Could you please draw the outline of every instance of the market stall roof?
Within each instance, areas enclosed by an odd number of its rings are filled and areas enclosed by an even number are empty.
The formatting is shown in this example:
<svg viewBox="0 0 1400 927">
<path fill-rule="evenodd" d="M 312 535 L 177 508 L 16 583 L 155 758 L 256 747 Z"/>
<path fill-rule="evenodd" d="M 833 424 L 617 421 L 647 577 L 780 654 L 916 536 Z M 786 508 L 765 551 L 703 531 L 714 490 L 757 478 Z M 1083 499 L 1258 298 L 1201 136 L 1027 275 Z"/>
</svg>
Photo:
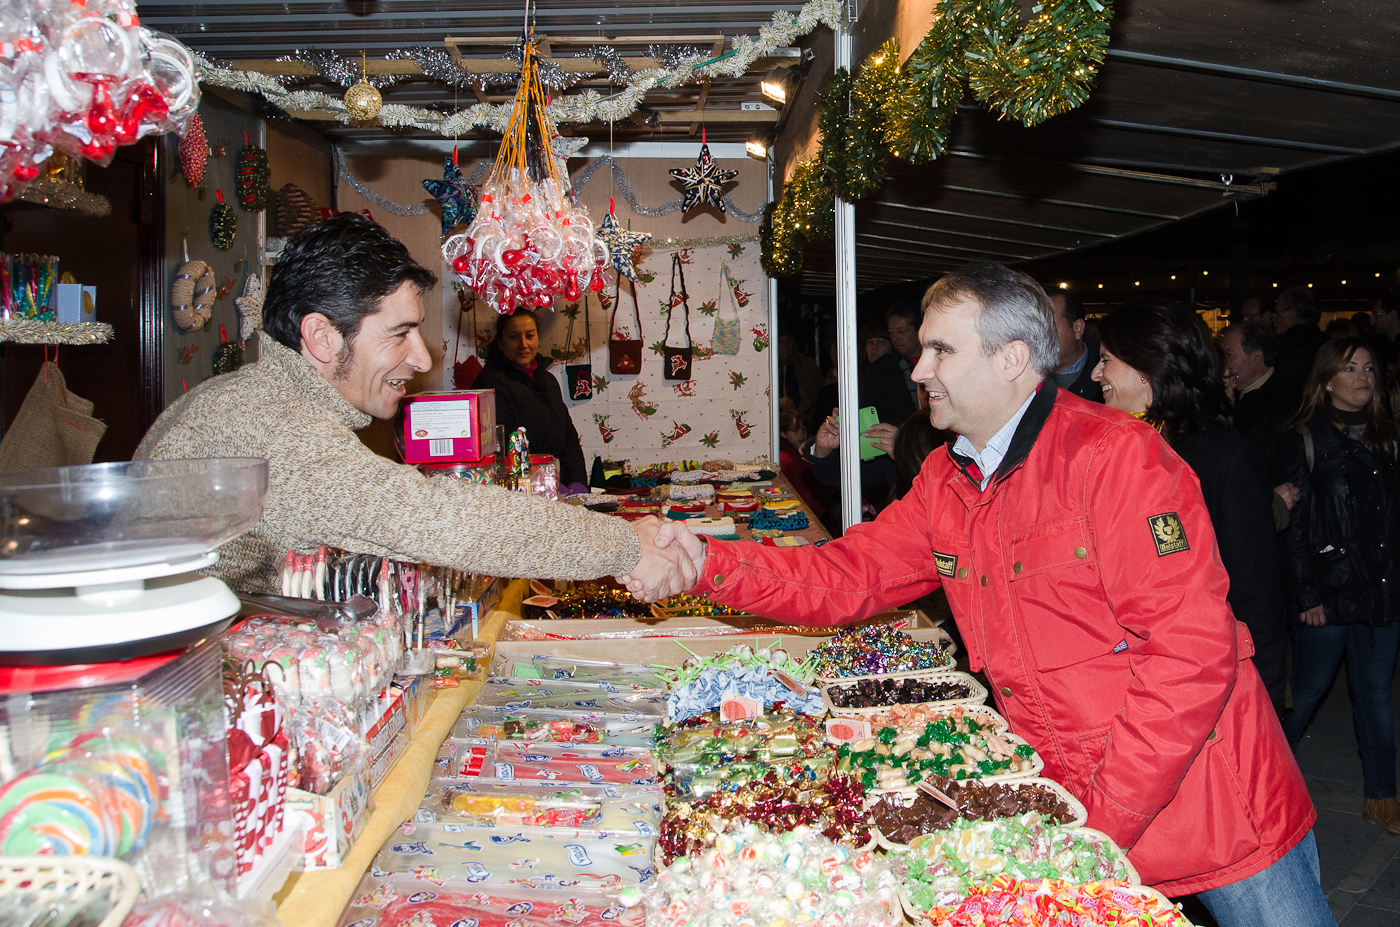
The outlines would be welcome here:
<svg viewBox="0 0 1400 927">
<path fill-rule="evenodd" d="M 1400 73 L 1393 50 L 1400 45 L 1400 23 L 1391 0 L 1354 0 L 1343 7 L 1326 0 L 1134 0 L 1115 4 L 1108 58 L 1088 103 L 1032 129 L 997 119 L 975 103 L 960 107 L 948 155 L 930 167 L 897 166 L 882 190 L 857 206 L 857 269 L 859 289 L 934 275 L 975 259 L 1021 262 L 1113 241 L 1265 193 L 1272 182 L 1286 183 L 1290 171 L 1400 148 Z M 829 247 L 810 248 L 800 284 L 805 292 L 829 292 L 835 285 Z"/>
<path fill-rule="evenodd" d="M 974 103 L 965 103 L 954 123 L 950 152 L 934 166 L 896 166 L 883 189 L 857 207 L 859 288 L 932 276 L 972 259 L 1027 261 L 1113 241 L 1266 192 L 1269 184 L 1299 169 L 1400 147 L 1400 74 L 1393 51 L 1400 43 L 1393 0 L 1128 0 L 1119 0 L 1113 20 L 1108 58 L 1088 103 L 1032 129 L 998 120 Z M 203 54 L 280 74 L 306 66 L 274 62 L 296 49 L 327 48 L 349 57 L 365 50 L 373 67 L 412 69 L 412 63 L 383 61 L 386 53 L 420 44 L 446 48 L 478 71 L 511 65 L 501 54 L 521 31 L 524 4 L 485 0 L 468 4 L 423 0 L 321 0 L 317 2 L 140 0 L 142 22 L 173 34 Z M 756 34 L 777 9 L 795 13 L 803 4 L 768 0 L 619 0 L 605 4 L 538 0 L 537 32 L 549 37 L 547 52 L 565 68 L 597 68 L 593 61 L 574 57 L 591 43 L 609 44 L 641 66 L 659 44 L 707 45 L 718 56 L 735 36 Z M 648 93 L 643 105 L 657 112 L 657 124 L 619 124 L 618 141 L 694 136 L 703 122 L 712 140 L 741 141 L 776 123 L 778 110 L 744 108 L 761 102 L 758 77 L 797 49 L 780 49 L 741 77 Z M 440 108 L 469 105 L 445 85 L 409 74 L 384 92 L 385 101 Z M 830 292 L 834 284 L 829 245 L 814 247 L 799 284 L 806 292 Z M 328 136 L 364 139 L 412 137 L 420 131 L 343 125 L 322 114 L 316 126 Z M 860 6 L 863 21 L 930 4 L 926 0 Z M 499 85 L 478 94 L 478 99 L 505 101 L 513 88 Z M 810 93 L 826 76 L 818 61 L 803 92 Z M 886 36 L 865 35 L 859 44 L 872 51 Z M 309 79 L 304 86 L 336 93 L 335 84 Z M 783 134 L 790 139 L 804 130 L 794 118 Z M 596 136 L 605 125 L 578 127 Z M 605 92 L 606 75 L 591 78 Z"/>
</svg>

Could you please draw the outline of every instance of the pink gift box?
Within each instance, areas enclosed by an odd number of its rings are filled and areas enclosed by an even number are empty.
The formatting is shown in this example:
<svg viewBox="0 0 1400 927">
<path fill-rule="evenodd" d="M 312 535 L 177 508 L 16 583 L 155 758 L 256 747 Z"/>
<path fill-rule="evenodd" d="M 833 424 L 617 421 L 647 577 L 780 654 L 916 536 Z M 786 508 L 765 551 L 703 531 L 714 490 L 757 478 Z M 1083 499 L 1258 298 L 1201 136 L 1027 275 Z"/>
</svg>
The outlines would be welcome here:
<svg viewBox="0 0 1400 927">
<path fill-rule="evenodd" d="M 410 464 L 476 461 L 496 451 L 494 390 L 477 390 L 428 392 L 407 396 L 403 401 L 405 461 Z"/>
</svg>

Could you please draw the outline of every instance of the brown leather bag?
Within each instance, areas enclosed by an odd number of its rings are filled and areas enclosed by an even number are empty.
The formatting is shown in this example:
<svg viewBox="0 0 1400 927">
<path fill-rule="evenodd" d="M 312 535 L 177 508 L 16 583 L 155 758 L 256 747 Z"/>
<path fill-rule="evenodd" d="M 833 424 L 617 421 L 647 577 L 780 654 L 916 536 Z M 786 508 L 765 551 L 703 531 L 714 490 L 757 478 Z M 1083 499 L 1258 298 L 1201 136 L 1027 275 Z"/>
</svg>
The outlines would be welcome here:
<svg viewBox="0 0 1400 927">
<path fill-rule="evenodd" d="M 635 375 L 640 373 L 643 344 L 639 309 L 637 301 L 635 283 L 631 288 L 631 293 L 636 323 L 636 336 L 635 340 L 619 336 L 616 326 L 616 316 L 620 298 L 620 280 L 615 286 L 613 309 L 610 325 L 609 352 L 609 371 L 614 374 Z"/>
</svg>

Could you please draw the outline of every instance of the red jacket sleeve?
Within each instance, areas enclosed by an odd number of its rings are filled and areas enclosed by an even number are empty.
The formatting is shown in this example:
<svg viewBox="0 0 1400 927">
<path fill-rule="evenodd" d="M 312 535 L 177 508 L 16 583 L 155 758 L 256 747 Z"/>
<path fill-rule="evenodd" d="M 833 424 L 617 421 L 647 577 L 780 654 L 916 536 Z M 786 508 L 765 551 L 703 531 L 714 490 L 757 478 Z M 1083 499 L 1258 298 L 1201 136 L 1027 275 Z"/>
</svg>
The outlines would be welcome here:
<svg viewBox="0 0 1400 927">
<path fill-rule="evenodd" d="M 926 473 L 921 475 L 905 498 L 887 507 L 875 521 L 854 526 L 845 536 L 820 547 L 776 548 L 754 543 L 710 541 L 704 571 L 693 591 L 721 603 L 762 616 L 795 624 L 826 626 L 847 623 L 906 603 L 939 587 L 939 581 L 927 536 Z"/>
<path fill-rule="evenodd" d="M 1090 825 L 1106 832 L 1124 849 L 1132 848 L 1153 818 L 1174 798 L 1187 771 L 1215 727 L 1235 684 L 1237 668 L 1237 625 L 1226 600 L 1228 578 L 1218 553 L 1214 532 L 1194 473 L 1154 432 L 1131 423 L 1109 431 L 1087 472 L 1090 526 L 1100 558 L 1100 575 L 1109 608 L 1128 635 L 1132 682 L 1110 728 L 1102 757 L 1083 797 Z"/>
</svg>

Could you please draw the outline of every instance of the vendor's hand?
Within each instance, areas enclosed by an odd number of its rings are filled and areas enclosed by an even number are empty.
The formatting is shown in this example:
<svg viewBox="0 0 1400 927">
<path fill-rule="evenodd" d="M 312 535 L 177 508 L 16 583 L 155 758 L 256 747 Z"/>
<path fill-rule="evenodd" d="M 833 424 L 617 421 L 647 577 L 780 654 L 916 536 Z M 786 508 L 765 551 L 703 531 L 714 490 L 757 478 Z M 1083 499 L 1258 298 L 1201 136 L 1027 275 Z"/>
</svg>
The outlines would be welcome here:
<svg viewBox="0 0 1400 927">
<path fill-rule="evenodd" d="M 658 533 L 654 543 L 660 549 L 679 549 L 690 559 L 699 575 L 703 573 L 708 547 L 692 532 L 686 526 L 683 520 L 673 520 L 665 524 Z"/>
<path fill-rule="evenodd" d="M 1326 625 L 1326 618 L 1324 606 L 1320 605 L 1301 613 L 1300 616 L 1302 623 L 1310 627 L 1322 627 Z"/>
<path fill-rule="evenodd" d="M 1300 497 L 1300 493 L 1297 487 L 1289 481 L 1274 488 L 1274 492 L 1282 499 L 1288 510 L 1292 510 L 1297 503 Z"/>
<path fill-rule="evenodd" d="M 660 520 L 652 515 L 631 522 L 640 542 L 641 554 L 637 564 L 628 574 L 616 577 L 617 581 L 624 586 L 640 601 L 653 602 L 692 588 L 695 584 L 699 575 L 695 565 L 682 547 L 672 546 L 668 549 L 659 548 L 655 543 L 655 539 L 664 526 Z"/>
<path fill-rule="evenodd" d="M 839 409 L 835 409 L 832 414 L 828 416 L 818 430 L 811 452 L 812 456 L 819 459 L 827 456 L 840 445 L 839 428 L 838 430 Z"/>
<path fill-rule="evenodd" d="M 877 423 L 864 433 L 863 437 L 873 439 L 876 448 L 891 456 L 894 454 L 894 443 L 898 433 L 898 427 L 888 423 Z"/>
</svg>

